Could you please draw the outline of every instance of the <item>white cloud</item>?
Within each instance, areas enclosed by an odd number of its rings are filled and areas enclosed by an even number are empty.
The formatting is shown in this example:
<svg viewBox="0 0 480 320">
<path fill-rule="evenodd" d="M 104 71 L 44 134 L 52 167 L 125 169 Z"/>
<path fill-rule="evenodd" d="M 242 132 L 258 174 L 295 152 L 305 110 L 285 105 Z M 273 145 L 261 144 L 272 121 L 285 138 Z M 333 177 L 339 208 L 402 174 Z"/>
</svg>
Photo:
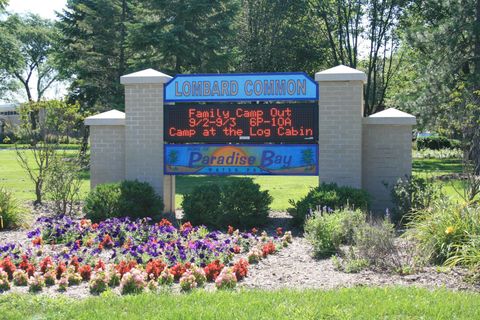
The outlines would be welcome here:
<svg viewBox="0 0 480 320">
<path fill-rule="evenodd" d="M 15 13 L 21 13 L 23 14 L 28 13 L 32 13 L 37 14 L 44 18 L 55 19 L 57 18 L 55 12 L 56 11 L 60 12 L 64 8 L 66 4 L 66 0 L 10 0 L 7 9 L 8 12 Z"/>
</svg>

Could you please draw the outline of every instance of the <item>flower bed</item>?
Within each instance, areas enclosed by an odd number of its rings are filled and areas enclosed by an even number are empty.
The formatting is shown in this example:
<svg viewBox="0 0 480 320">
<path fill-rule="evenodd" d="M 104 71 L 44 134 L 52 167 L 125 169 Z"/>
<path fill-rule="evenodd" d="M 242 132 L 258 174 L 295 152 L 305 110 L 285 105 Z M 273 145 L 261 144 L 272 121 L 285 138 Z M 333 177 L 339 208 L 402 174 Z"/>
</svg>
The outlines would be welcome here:
<svg viewBox="0 0 480 320">
<path fill-rule="evenodd" d="M 276 236 L 270 237 L 264 232 L 257 236 L 257 229 L 244 233 L 229 227 L 228 232 L 210 231 L 203 226 L 194 227 L 188 222 L 176 228 L 166 219 L 154 224 L 150 219 L 132 221 L 127 218 L 106 220 L 98 224 L 92 224 L 88 219 L 74 220 L 66 217 L 56 219 L 42 218 L 37 221 L 37 228 L 27 233 L 31 243 L 25 244 L 11 243 L 0 245 L 0 276 L 2 284 L 0 290 L 8 290 L 11 284 L 21 286 L 28 285 L 31 292 L 39 292 L 46 286 L 57 286 L 58 291 L 65 291 L 69 287 L 84 282 L 89 282 L 90 293 L 98 294 L 110 287 L 119 287 L 123 294 L 142 292 L 176 284 L 184 291 L 203 286 L 206 281 L 214 283 L 218 289 L 232 288 L 248 274 L 248 262 L 253 263 L 279 250 L 291 242 L 291 234 L 278 229 Z"/>
</svg>

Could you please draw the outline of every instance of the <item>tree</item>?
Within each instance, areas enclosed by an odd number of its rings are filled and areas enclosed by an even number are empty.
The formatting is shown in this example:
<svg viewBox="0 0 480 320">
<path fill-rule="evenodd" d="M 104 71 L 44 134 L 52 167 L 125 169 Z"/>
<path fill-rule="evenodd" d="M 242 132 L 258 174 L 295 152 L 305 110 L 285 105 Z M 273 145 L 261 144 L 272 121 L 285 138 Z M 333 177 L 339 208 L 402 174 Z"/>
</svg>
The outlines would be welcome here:
<svg viewBox="0 0 480 320">
<path fill-rule="evenodd" d="M 123 88 L 119 82 L 119 78 L 126 73 L 128 69 L 127 62 L 129 55 L 126 42 L 127 32 L 127 23 L 131 21 L 132 16 L 131 11 L 134 1 L 130 0 L 68 0 L 66 7 L 60 15 L 57 25 L 61 33 L 57 57 L 62 74 L 73 80 L 70 87 L 70 101 L 79 101 L 83 110 L 103 111 L 114 108 L 124 110 L 124 97 Z"/>
<path fill-rule="evenodd" d="M 305 71 L 312 74 L 327 65 L 323 60 L 325 53 L 326 43 L 318 29 L 315 19 L 318 19 L 312 14 L 307 0 L 277 0 L 273 1 L 261 0 L 243 0 L 239 37 L 240 42 L 239 49 L 239 69 L 246 72 L 273 71 Z"/>
<path fill-rule="evenodd" d="M 149 67 L 156 68 L 170 74 L 175 74 L 187 72 L 224 72 L 233 70 L 233 65 L 236 45 L 235 40 L 235 21 L 239 8 L 239 0 L 148 0 L 139 2 L 134 11 L 134 22 L 128 32 L 128 46 L 132 52 L 130 63 L 134 69 Z"/>
<path fill-rule="evenodd" d="M 310 0 L 311 7 L 320 19 L 319 28 L 328 40 L 330 56 L 329 61 L 334 65 L 342 64 L 354 68 L 358 67 L 365 70 L 367 75 L 367 83 L 364 93 L 364 112 L 366 116 L 385 109 L 385 98 L 392 80 L 398 71 L 403 57 L 395 59 L 394 57 L 399 45 L 399 41 L 396 31 L 405 3 L 401 0 L 333 0 L 329 1 L 317 0 Z M 361 54 L 363 44 L 366 48 L 365 53 Z"/>
<path fill-rule="evenodd" d="M 8 6 L 8 2 L 10 1 L 7 0 L 0 0 L 0 13 L 4 11 L 5 11 L 6 7 Z"/>
<path fill-rule="evenodd" d="M 61 138 L 67 136 L 81 119 L 78 112 L 79 108 L 78 104 L 73 105 L 57 100 L 49 100 L 51 101 L 28 102 L 24 104 L 20 107 L 20 114 L 22 121 L 20 126 L 17 130 L 17 135 L 30 143 L 26 146 L 16 141 L 15 145 L 16 155 L 20 165 L 27 173 L 35 188 L 35 205 L 42 203 L 45 184 L 50 172 L 52 163 L 58 158 L 59 145 Z M 35 126 L 28 120 L 32 114 L 39 116 L 35 121 Z"/>
<path fill-rule="evenodd" d="M 0 75 L 3 75 L 3 82 L 15 82 L 8 84 L 10 89 L 22 87 L 28 101 L 40 101 L 43 97 L 46 91 L 59 77 L 52 61 L 52 50 L 56 32 L 51 21 L 41 18 L 37 15 L 29 15 L 25 17 L 17 15 L 11 15 L 4 21 L 0 22 Z M 36 75 L 36 82 L 34 87 L 32 81 Z M 33 87 L 37 88 L 34 95 Z"/>
<path fill-rule="evenodd" d="M 408 57 L 411 67 L 405 85 L 397 87 L 397 91 L 392 97 L 393 102 L 409 109 L 425 121 L 422 125 L 451 136 L 462 138 L 468 160 L 473 161 L 476 175 L 480 175 L 480 158 L 478 154 L 480 143 L 478 129 L 480 125 L 480 100 L 477 93 L 480 88 L 480 0 L 454 0 L 447 2 L 439 0 L 417 0 L 412 2 L 402 22 L 402 28 L 405 50 L 413 54 Z"/>
</svg>

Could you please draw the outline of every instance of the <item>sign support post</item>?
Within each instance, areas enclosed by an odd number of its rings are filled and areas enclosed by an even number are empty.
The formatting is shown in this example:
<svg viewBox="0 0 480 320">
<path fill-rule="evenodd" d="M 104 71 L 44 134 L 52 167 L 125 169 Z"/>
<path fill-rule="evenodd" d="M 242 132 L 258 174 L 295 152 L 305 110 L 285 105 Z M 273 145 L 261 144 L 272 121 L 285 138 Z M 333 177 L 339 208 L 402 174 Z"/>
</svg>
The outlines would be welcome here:
<svg viewBox="0 0 480 320">
<path fill-rule="evenodd" d="M 163 166 L 164 156 L 163 118 L 164 112 L 163 87 L 166 82 L 170 81 L 171 77 L 167 75 L 152 69 L 142 71 L 122 76 L 120 81 L 125 87 L 125 180 L 136 180 L 147 182 L 152 185 L 156 192 L 163 197 L 166 212 L 175 212 L 175 188 L 174 177 L 168 177 L 164 176 Z"/>
</svg>

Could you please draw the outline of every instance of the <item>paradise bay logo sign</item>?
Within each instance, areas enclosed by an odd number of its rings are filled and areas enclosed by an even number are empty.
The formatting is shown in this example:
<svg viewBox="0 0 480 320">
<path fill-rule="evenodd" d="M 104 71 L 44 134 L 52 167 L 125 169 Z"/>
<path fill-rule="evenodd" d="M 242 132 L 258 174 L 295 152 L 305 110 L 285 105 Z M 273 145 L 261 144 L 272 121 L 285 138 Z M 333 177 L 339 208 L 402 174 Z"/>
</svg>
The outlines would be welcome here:
<svg viewBox="0 0 480 320">
<path fill-rule="evenodd" d="M 254 174 L 259 175 L 318 175 L 318 145 L 299 145 L 201 145 L 171 144 L 165 146 L 165 174 L 172 174 L 176 175 L 189 174 L 250 175 Z"/>
</svg>

